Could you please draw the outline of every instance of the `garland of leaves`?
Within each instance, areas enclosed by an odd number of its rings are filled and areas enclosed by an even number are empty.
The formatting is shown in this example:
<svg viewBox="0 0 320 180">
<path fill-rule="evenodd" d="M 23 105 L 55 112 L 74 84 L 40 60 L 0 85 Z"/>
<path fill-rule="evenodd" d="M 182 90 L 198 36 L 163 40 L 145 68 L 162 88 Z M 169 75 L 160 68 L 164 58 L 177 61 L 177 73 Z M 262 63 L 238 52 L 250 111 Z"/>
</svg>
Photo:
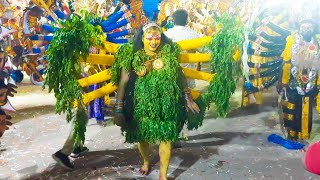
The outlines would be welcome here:
<svg viewBox="0 0 320 180">
<path fill-rule="evenodd" d="M 242 46 L 244 39 L 244 28 L 240 21 L 235 17 L 226 13 L 217 19 L 217 23 L 221 25 L 222 28 L 214 35 L 209 47 L 212 52 L 211 60 L 210 65 L 212 69 L 217 75 L 212 79 L 208 88 L 208 93 L 204 94 L 203 97 L 206 102 L 207 106 L 209 106 L 209 103 L 214 101 L 215 103 L 218 116 L 226 116 L 230 107 L 229 100 L 231 96 L 235 91 L 236 87 L 236 82 L 241 75 L 240 65 L 240 61 L 235 60 L 233 57 L 234 53 L 238 50 L 242 51 Z"/>
<path fill-rule="evenodd" d="M 88 23 L 87 19 L 72 14 L 70 20 L 66 21 L 63 28 L 59 29 L 54 35 L 46 54 L 49 64 L 46 70 L 46 76 L 45 83 L 49 88 L 49 92 L 53 91 L 57 100 L 55 110 L 57 114 L 67 113 L 67 119 L 68 123 L 75 116 L 74 137 L 76 144 L 81 144 L 84 140 L 84 135 L 86 128 L 87 117 L 86 112 L 86 107 L 83 103 L 82 99 L 83 91 L 82 87 L 79 85 L 78 80 L 82 75 L 82 67 L 78 60 L 81 58 L 86 59 L 89 54 L 89 48 L 92 46 L 99 46 L 102 44 L 100 38 L 103 33 L 99 29 Z M 73 111 L 75 103 L 77 104 L 77 110 Z"/>
<path fill-rule="evenodd" d="M 131 62 L 133 58 L 133 45 L 131 44 L 124 44 L 123 46 L 122 44 L 115 55 L 115 59 L 116 59 L 112 66 L 111 71 L 111 82 L 115 84 L 118 84 L 120 80 L 121 74 L 121 69 L 124 68 L 124 70 L 129 71 L 131 67 Z"/>
<path fill-rule="evenodd" d="M 206 107 L 207 107 L 205 102 L 204 101 L 202 96 L 198 96 L 200 97 L 194 100 L 194 102 L 199 106 L 200 112 L 198 113 L 194 113 L 190 111 L 187 114 L 187 129 L 190 130 L 194 130 L 198 129 L 202 125 L 205 115 Z"/>
</svg>

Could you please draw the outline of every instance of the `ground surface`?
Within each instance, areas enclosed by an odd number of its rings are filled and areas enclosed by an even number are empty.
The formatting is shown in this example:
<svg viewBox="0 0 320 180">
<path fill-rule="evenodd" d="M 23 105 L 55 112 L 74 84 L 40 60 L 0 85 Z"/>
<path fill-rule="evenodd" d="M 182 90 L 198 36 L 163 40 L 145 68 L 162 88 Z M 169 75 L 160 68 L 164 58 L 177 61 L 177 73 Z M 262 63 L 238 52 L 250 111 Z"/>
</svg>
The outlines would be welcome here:
<svg viewBox="0 0 320 180">
<path fill-rule="evenodd" d="M 153 169 L 150 175 L 146 177 L 139 175 L 138 170 L 141 161 L 135 145 L 125 144 L 119 127 L 110 125 L 106 127 L 98 125 L 94 119 L 90 120 L 87 130 L 86 146 L 91 150 L 82 157 L 74 160 L 75 170 L 69 171 L 63 169 L 56 165 L 50 155 L 61 148 L 68 133 L 69 127 L 65 120 L 65 115 L 54 115 L 54 96 L 41 88 L 33 86 L 26 81 L 18 87 L 19 93 L 11 101 L 18 111 L 12 114 L 14 118 L 14 124 L 1 139 L 0 170 L 0 179 L 157 179 L 159 167 L 159 159 L 156 145 L 153 150 Z M 169 169 L 170 178 L 185 180 L 192 179 L 200 180 L 225 179 L 295 179 L 299 180 L 306 179 L 320 179 L 304 170 L 301 162 L 300 151 L 290 151 L 268 142 L 267 137 L 273 133 L 281 134 L 276 108 L 271 106 L 276 100 L 276 96 L 271 93 L 266 94 L 267 100 L 261 109 L 253 108 L 245 110 L 239 108 L 240 100 L 240 90 L 232 98 L 232 110 L 228 118 L 216 118 L 213 109 L 209 110 L 203 126 L 196 131 L 188 132 L 189 140 L 179 148 L 174 148 Z M 314 130 L 319 128 L 317 119 Z M 315 119 L 319 118 L 315 114 Z M 313 141 L 317 138 L 313 136 Z"/>
</svg>

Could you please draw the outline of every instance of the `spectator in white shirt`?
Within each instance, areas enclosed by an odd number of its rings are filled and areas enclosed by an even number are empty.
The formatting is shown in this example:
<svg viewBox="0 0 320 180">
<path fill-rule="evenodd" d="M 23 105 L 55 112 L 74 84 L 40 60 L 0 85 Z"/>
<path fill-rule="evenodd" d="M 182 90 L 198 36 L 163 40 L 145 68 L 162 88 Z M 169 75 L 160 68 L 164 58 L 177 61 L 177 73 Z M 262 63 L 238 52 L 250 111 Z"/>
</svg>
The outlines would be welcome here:
<svg viewBox="0 0 320 180">
<path fill-rule="evenodd" d="M 200 36 L 196 31 L 186 26 L 188 21 L 188 13 L 187 11 L 183 9 L 179 9 L 173 13 L 174 27 L 169 29 L 163 33 L 174 42 L 176 42 L 184 40 L 188 40 L 193 39 L 201 37 Z M 182 67 L 187 68 L 195 69 L 195 64 L 181 64 Z M 194 88 L 195 86 L 195 81 L 193 80 L 188 80 L 188 84 L 190 88 Z"/>
<path fill-rule="evenodd" d="M 187 11 L 183 9 L 179 9 L 173 13 L 174 27 L 169 29 L 165 32 L 164 32 L 166 36 L 172 40 L 174 42 L 185 40 L 193 39 L 195 38 L 199 38 L 200 36 L 196 31 L 186 26 L 188 21 L 188 13 Z"/>
</svg>

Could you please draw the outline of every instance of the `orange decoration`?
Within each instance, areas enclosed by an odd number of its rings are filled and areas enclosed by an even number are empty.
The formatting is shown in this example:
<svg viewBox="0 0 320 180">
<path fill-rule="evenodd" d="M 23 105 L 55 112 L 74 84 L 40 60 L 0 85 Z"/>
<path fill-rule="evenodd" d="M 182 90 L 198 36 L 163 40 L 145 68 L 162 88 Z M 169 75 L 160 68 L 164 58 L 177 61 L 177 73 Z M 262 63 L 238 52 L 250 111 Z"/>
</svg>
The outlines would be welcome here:
<svg viewBox="0 0 320 180">
<path fill-rule="evenodd" d="M 144 14 L 143 9 L 142 11 L 143 4 L 142 0 L 132 0 L 130 5 L 131 7 L 131 9 L 130 10 L 134 17 L 130 19 L 131 27 L 135 29 L 138 29 L 139 27 L 147 22 L 147 19 L 145 15 Z"/>
</svg>

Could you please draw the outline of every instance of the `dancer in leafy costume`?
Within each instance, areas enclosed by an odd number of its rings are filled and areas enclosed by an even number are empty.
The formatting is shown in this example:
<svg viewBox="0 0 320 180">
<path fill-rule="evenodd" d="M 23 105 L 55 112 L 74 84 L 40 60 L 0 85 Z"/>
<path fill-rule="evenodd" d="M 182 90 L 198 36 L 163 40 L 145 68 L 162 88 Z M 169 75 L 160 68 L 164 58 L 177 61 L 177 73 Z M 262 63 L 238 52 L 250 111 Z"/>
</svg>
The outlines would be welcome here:
<svg viewBox="0 0 320 180">
<path fill-rule="evenodd" d="M 118 93 L 116 109 L 116 120 L 117 124 L 122 125 L 122 131 L 124 132 L 127 142 L 132 143 L 138 142 L 139 150 L 143 158 L 144 163 L 140 170 L 141 174 L 147 174 L 150 170 L 149 166 L 150 144 L 160 142 L 159 152 L 160 158 L 160 172 L 159 179 L 167 179 L 167 171 L 169 163 L 171 151 L 171 142 L 175 141 L 179 138 L 179 134 L 187 118 L 185 115 L 187 110 L 197 114 L 201 111 L 198 106 L 191 98 L 190 93 L 184 76 L 178 62 L 179 48 L 169 40 L 162 33 L 161 29 L 156 23 L 148 23 L 139 30 L 133 46 L 129 45 L 122 46 L 116 56 L 116 62 L 113 67 L 113 81 L 118 84 Z M 117 75 L 121 73 L 121 77 L 117 79 Z M 125 119 L 125 122 L 121 121 Z"/>
<path fill-rule="evenodd" d="M 72 123 L 72 129 L 61 150 L 58 151 L 51 156 L 61 165 L 65 168 L 72 169 L 73 167 L 68 156 L 72 154 L 79 154 L 89 150 L 84 146 L 86 126 L 88 120 L 86 105 L 83 101 L 82 96 L 87 88 L 79 86 L 78 79 L 82 77 L 82 65 L 78 62 L 80 58 L 85 59 L 89 54 L 89 48 L 93 46 L 97 46 L 101 45 L 101 40 L 100 38 L 104 33 L 99 29 L 90 24 L 87 16 L 81 17 L 73 14 L 69 20 L 65 22 L 65 26 L 56 32 L 48 50 L 46 52 L 47 58 L 50 62 L 46 71 L 46 78 L 45 85 L 48 85 L 49 91 L 53 91 L 57 100 L 56 107 L 56 113 L 67 113 L 66 120 Z"/>
</svg>

